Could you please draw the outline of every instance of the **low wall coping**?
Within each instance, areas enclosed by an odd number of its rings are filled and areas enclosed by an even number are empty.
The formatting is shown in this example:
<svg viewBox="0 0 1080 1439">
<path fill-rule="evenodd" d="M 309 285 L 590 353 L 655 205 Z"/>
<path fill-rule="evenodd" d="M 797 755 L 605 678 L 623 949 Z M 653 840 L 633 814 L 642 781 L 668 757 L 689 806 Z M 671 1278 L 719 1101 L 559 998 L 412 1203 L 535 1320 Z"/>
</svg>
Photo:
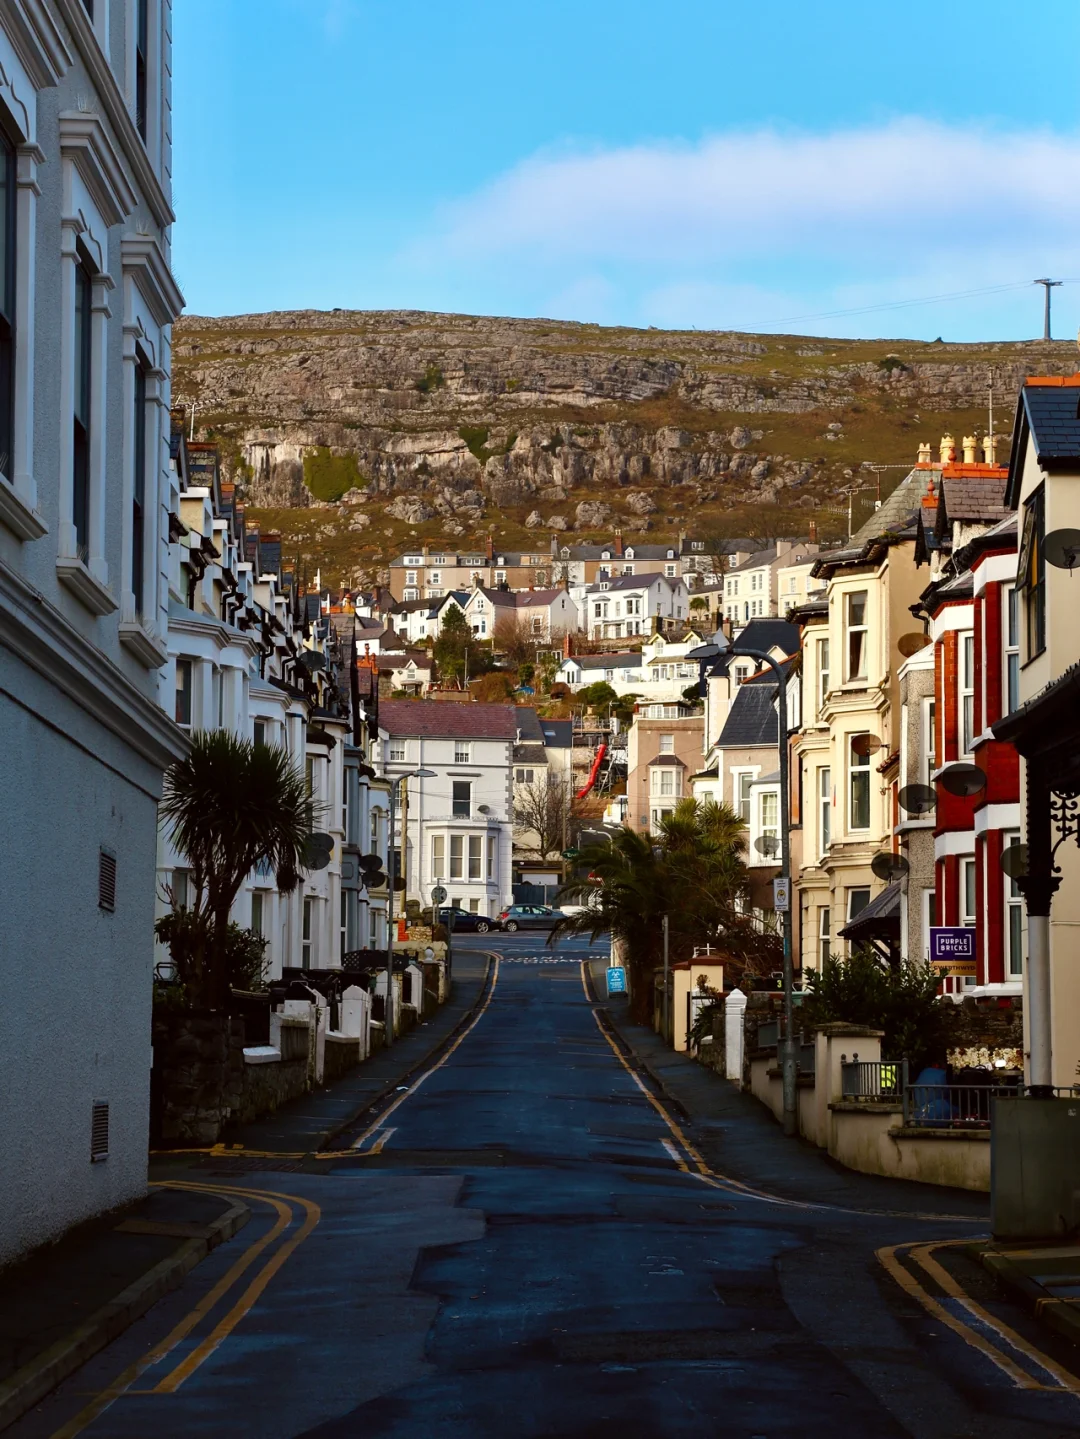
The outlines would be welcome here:
<svg viewBox="0 0 1080 1439">
<path fill-rule="evenodd" d="M 281 1062 L 281 1052 L 276 1047 L 268 1046 L 257 1046 L 245 1047 L 243 1051 L 245 1064 L 255 1065 Z"/>
<path fill-rule="evenodd" d="M 828 1037 L 875 1038 L 884 1038 L 884 1031 L 862 1025 L 836 1021 L 815 1025 L 815 1032 Z"/>
<path fill-rule="evenodd" d="M 815 1088 L 816 1076 L 797 1070 L 796 1079 L 797 1087 L 806 1088 Z M 766 1076 L 771 1079 L 783 1077 L 783 1070 L 781 1065 L 773 1065 L 766 1070 Z"/>
<path fill-rule="evenodd" d="M 309 1029 L 311 1026 L 310 1020 L 301 1016 L 278 1013 L 277 1016 L 282 1027 Z"/>
<path fill-rule="evenodd" d="M 897 1139 L 957 1140 L 989 1143 L 991 1136 L 990 1129 L 931 1128 L 919 1126 L 909 1127 L 899 1126 L 889 1130 L 890 1137 Z"/>
<path fill-rule="evenodd" d="M 903 1114 L 903 1104 L 890 1101 L 883 1101 L 871 1098 L 851 1098 L 829 1102 L 829 1109 L 836 1112 L 847 1113 L 874 1114 Z"/>
<path fill-rule="evenodd" d="M 324 1037 L 326 1042 L 334 1044 L 349 1045 L 360 1045 L 360 1036 L 352 1036 L 336 1031 L 326 1031 Z"/>
</svg>

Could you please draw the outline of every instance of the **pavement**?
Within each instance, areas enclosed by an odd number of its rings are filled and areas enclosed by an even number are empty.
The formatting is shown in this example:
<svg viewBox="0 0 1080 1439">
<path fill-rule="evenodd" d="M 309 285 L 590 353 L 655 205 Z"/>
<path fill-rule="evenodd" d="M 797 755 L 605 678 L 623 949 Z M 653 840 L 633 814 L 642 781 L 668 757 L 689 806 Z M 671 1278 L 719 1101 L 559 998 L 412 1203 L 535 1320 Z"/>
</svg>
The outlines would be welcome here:
<svg viewBox="0 0 1080 1439">
<path fill-rule="evenodd" d="M 260 1439 L 594 1439 L 620 1432 L 634 1439 L 865 1439 L 1064 1439 L 1080 1430 L 1079 1352 L 1002 1293 L 968 1248 L 986 1238 L 985 1199 L 847 1173 L 810 1148 L 785 1139 L 773 1121 L 717 1075 L 653 1050 L 650 1036 L 598 1001 L 584 981 L 596 955 L 578 941 L 549 951 L 537 936 L 485 936 L 502 958 L 475 1012 L 395 1096 L 338 1128 L 331 1144 L 302 1158 L 244 1151 L 170 1158 L 171 1180 L 249 1205 L 250 1223 L 11 1430 L 13 1439 L 137 1439 L 241 1433 Z"/>
<path fill-rule="evenodd" d="M 248 1223 L 251 1207 L 236 1195 L 172 1187 L 172 1182 L 187 1183 L 193 1155 L 189 1152 L 155 1155 L 149 1172 L 154 1185 L 142 1201 L 82 1227 L 5 1271 L 0 1292 L 0 1430 L 17 1419 L 184 1280 L 191 1269 Z M 340 1129 L 387 1102 L 463 1025 L 480 1002 L 491 963 L 490 953 L 464 952 L 456 959 L 451 996 L 430 1018 L 333 1085 L 307 1095 L 275 1113 L 229 1134 L 214 1163 L 235 1162 L 236 1153 L 311 1154 L 333 1143 Z"/>
</svg>

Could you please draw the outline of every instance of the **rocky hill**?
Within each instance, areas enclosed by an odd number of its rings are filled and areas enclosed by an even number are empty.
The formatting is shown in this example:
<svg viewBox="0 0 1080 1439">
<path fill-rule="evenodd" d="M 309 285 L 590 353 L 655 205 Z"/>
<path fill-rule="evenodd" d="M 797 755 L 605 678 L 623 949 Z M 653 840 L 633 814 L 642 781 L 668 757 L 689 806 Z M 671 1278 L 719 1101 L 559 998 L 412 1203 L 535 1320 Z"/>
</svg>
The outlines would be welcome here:
<svg viewBox="0 0 1080 1439">
<path fill-rule="evenodd" d="M 1027 373 L 1069 373 L 1076 368 L 1076 346 L 1057 342 L 954 344 L 621 329 L 571 323 L 402 312 L 307 311 L 182 320 L 175 330 L 175 403 L 195 408 L 196 432 L 219 443 L 259 522 L 276 528 L 333 583 L 373 576 L 409 535 L 468 543 L 492 529 L 505 549 L 553 530 L 597 537 L 619 524 L 626 532 L 768 533 L 805 527 L 807 510 L 818 510 L 819 529 L 840 533 L 847 522 L 847 491 L 857 487 L 856 520 L 880 489 L 886 494 L 914 459 L 919 441 L 986 433 L 988 391 L 993 382 L 999 458 L 1006 454 L 1016 388 Z"/>
</svg>

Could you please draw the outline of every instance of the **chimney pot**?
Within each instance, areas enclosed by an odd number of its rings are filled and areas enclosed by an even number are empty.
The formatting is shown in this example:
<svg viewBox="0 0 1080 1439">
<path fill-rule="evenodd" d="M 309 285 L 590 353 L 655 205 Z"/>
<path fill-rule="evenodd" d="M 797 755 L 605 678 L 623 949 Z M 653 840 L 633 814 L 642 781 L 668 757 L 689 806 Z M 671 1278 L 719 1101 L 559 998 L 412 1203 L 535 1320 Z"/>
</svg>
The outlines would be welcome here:
<svg viewBox="0 0 1080 1439">
<path fill-rule="evenodd" d="M 977 441 L 975 436 L 970 435 L 963 437 L 962 441 L 964 460 L 964 464 L 971 464 L 976 463 L 977 455 Z"/>
<path fill-rule="evenodd" d="M 919 445 L 918 454 L 918 465 L 931 465 L 931 445 L 927 442 Z"/>
<path fill-rule="evenodd" d="M 810 519 L 808 526 L 808 542 L 813 545 L 817 545 L 817 531 L 816 520 Z"/>
<path fill-rule="evenodd" d="M 952 462 L 955 458 L 955 440 L 950 434 L 946 434 L 941 438 L 939 450 L 940 454 L 940 460 L 942 465 Z"/>
<path fill-rule="evenodd" d="M 995 463 L 995 441 L 993 435 L 988 434 L 983 437 L 982 444 L 985 463 L 992 465 Z"/>
</svg>

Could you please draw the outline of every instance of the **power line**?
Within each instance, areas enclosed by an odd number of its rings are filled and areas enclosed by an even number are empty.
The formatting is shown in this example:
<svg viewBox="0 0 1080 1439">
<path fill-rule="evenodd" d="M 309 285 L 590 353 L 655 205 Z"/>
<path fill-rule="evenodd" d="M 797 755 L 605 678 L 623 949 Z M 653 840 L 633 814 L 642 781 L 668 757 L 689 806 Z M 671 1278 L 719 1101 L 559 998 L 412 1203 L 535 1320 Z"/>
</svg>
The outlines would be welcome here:
<svg viewBox="0 0 1080 1439">
<path fill-rule="evenodd" d="M 910 307 L 1028 289 L 1032 281 L 1023 281 L 968 290 L 852 308 L 780 318 L 770 322 L 771 326 L 798 323 L 810 320 L 835 318 L 906 309 Z M 1056 284 L 1077 283 L 1071 279 L 1052 282 Z M 766 330 L 767 326 L 754 326 L 751 330 Z"/>
</svg>

